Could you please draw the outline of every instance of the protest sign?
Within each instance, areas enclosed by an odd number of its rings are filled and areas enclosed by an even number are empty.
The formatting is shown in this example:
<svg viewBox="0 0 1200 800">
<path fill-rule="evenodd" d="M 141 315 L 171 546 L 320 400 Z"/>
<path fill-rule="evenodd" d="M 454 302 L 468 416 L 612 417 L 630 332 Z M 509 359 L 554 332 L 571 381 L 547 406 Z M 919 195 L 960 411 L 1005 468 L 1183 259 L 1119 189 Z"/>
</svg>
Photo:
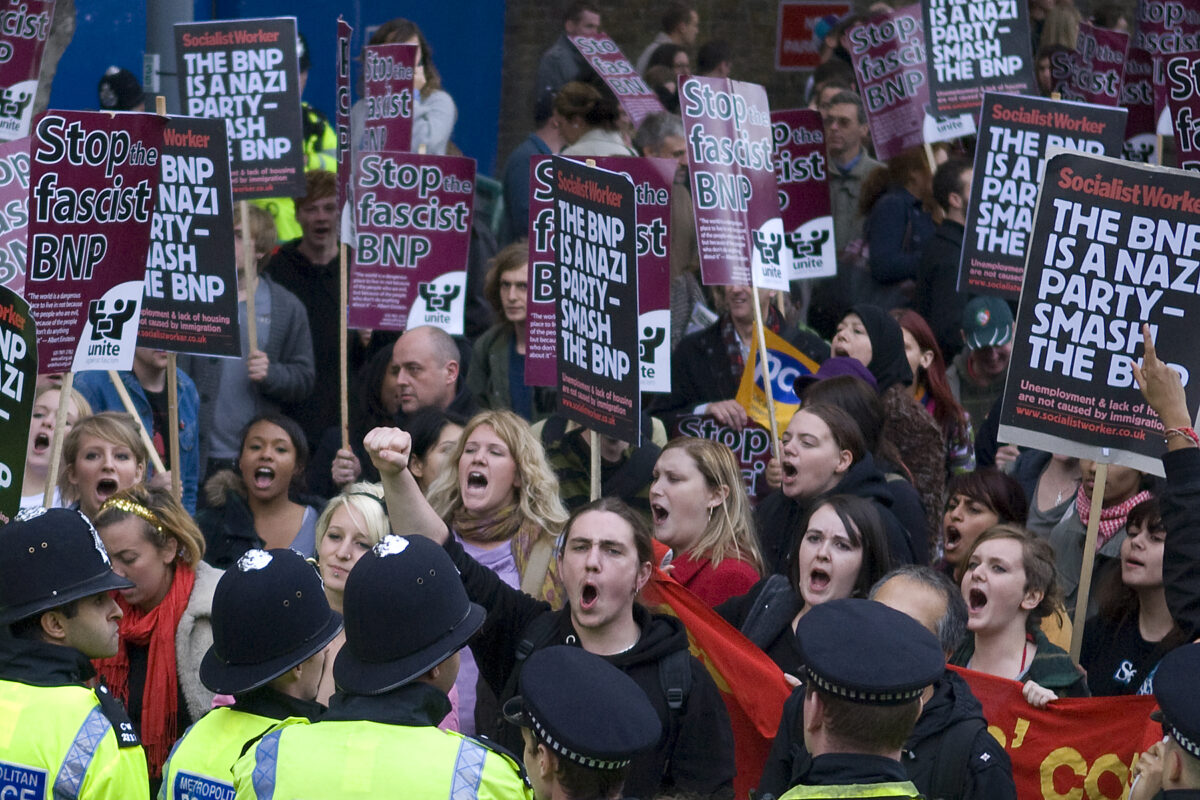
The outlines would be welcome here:
<svg viewBox="0 0 1200 800">
<path fill-rule="evenodd" d="M 145 273 L 145 285 L 138 345 L 172 352 L 241 357 L 238 317 L 237 266 L 232 236 L 233 223 L 227 139 L 223 120 L 171 117 L 164 130 L 160 161 L 160 177 Z"/>
<path fill-rule="evenodd" d="M 1200 309 L 1197 291 L 1200 257 L 1200 177 L 1188 172 L 1141 166 L 1096 156 L 1065 152 L 1049 159 L 1036 215 L 1000 420 L 1000 441 L 1127 466 L 1161 475 L 1162 424 L 1143 400 L 1131 372 L 1142 351 L 1142 323 L 1148 323 L 1155 341 L 1179 344 L 1192 339 Z M 1190 382 L 1190 374 L 1200 374 L 1200 350 L 1166 344 L 1160 354 L 1181 372 L 1190 410 L 1200 407 L 1200 381 Z"/>
<path fill-rule="evenodd" d="M 348 327 L 366 329 L 399 330 L 431 324 L 455 335 L 463 332 L 466 286 L 466 272 L 474 197 L 475 161 L 469 158 L 388 152 L 378 153 L 360 152 L 355 165 L 352 215 L 358 232 L 348 291 Z"/>
<path fill-rule="evenodd" d="M 1128 115 L 1126 126 L 1123 156 L 1126 160 L 1142 163 L 1161 164 L 1161 157 L 1157 150 L 1155 106 L 1154 67 L 1152 56 L 1140 47 L 1130 46 L 1124 66 L 1120 100 L 1120 106 L 1126 108 Z"/>
<path fill-rule="evenodd" d="M 930 0 L 922 4 L 926 50 L 929 56 L 930 97 L 935 108 L 943 114 L 971 112 L 977 120 L 984 92 L 1019 94 L 1036 90 L 1031 42 L 1028 4 L 1011 0 Z"/>
<path fill-rule="evenodd" d="M 235 200 L 303 195 L 305 159 L 302 147 L 302 126 L 299 89 L 296 23 L 294 18 L 284 18 L 176 23 L 175 28 L 177 67 L 184 110 L 188 116 L 225 119 L 230 147 L 230 171 Z"/>
<path fill-rule="evenodd" d="M 820 63 L 820 50 L 822 42 L 817 35 L 817 27 L 821 20 L 830 17 L 840 19 L 850 12 L 851 4 L 847 2 L 822 2 L 818 0 L 782 0 L 779 4 L 777 27 L 776 58 L 776 70 L 812 70 Z"/>
<path fill-rule="evenodd" d="M 806 109 L 771 112 L 772 132 L 775 150 L 775 170 L 785 241 L 791 255 L 791 279 L 810 278 L 836 275 L 836 246 L 828 182 L 823 122 L 818 111 Z"/>
<path fill-rule="evenodd" d="M 1193 4 L 1176 0 L 1139 0 L 1135 10 L 1136 24 L 1131 46 L 1146 51 L 1151 58 L 1153 66 L 1154 113 L 1157 133 L 1168 136 L 1172 133 L 1170 113 L 1168 107 L 1164 56 L 1195 51 L 1200 51 L 1200 9 Z"/>
<path fill-rule="evenodd" d="M 1021 682 L 952 666 L 966 681 L 975 697 L 980 701 L 989 731 L 1010 757 L 1017 797 L 1053 800 L 1070 797 L 1079 800 L 1116 800 L 1123 797 L 1135 759 L 1154 739 L 1147 741 L 1145 733 L 1156 705 L 1153 695 L 1054 699 L 1045 709 L 1032 706 L 1023 698 Z M 1161 726 L 1154 724 L 1158 734 L 1161 739 Z"/>
<path fill-rule="evenodd" d="M 29 181 L 29 159 L 30 143 L 26 138 L 0 144 L 0 284 L 19 293 L 24 292 L 27 249 L 27 237 Z"/>
<path fill-rule="evenodd" d="M 669 159 L 617 157 L 592 158 L 597 167 L 628 177 L 635 187 L 637 258 L 639 360 L 641 391 L 646 392 L 670 392 L 670 265 L 668 251 L 670 232 L 670 194 L 677 163 Z M 531 158 L 531 179 L 528 290 L 526 308 L 527 319 L 526 380 L 530 386 L 554 386 L 557 380 L 558 305 L 553 193 L 554 177 L 552 156 Z"/>
<path fill-rule="evenodd" d="M 690 76 L 681 82 L 680 92 L 695 215 L 696 232 L 703 283 L 710 285 L 750 285 L 787 291 L 790 271 L 790 254 L 785 246 L 774 168 L 770 108 L 765 90 L 760 85 L 723 79 Z"/>
<path fill-rule="evenodd" d="M 1052 75 L 1062 99 L 1098 105 L 1116 106 L 1120 104 L 1123 74 L 1128 54 L 1130 37 L 1128 33 L 1101 28 L 1086 22 L 1080 22 L 1076 50 L 1068 52 L 1057 52 L 1052 55 Z"/>
<path fill-rule="evenodd" d="M 153 115 L 50 111 L 37 122 L 32 139 L 28 235 L 29 239 L 25 296 L 38 323 L 39 369 L 44 373 L 98 369 L 130 369 L 136 342 L 165 118 Z"/>
<path fill-rule="evenodd" d="M 365 119 L 360 148 L 365 151 L 408 151 L 412 149 L 413 104 L 414 100 L 414 73 L 419 49 L 417 45 L 393 43 L 366 46 L 364 55 Z"/>
<path fill-rule="evenodd" d="M 815 374 L 820 365 L 769 330 L 764 330 L 771 386 L 771 398 L 775 406 L 775 419 L 780 429 L 786 428 L 792 416 L 800 408 L 801 400 L 794 386 L 795 380 L 802 376 Z M 747 364 L 753 364 L 753 370 L 744 368 L 735 400 L 745 409 L 751 419 L 770 430 L 771 422 L 767 405 L 769 401 L 764 387 L 763 366 L 757 339 L 751 345 Z"/>
<path fill-rule="evenodd" d="M 340 211 L 344 206 L 348 197 L 347 188 L 350 173 L 351 133 L 350 127 L 351 95 L 350 79 L 351 67 L 351 40 L 354 29 L 339 16 L 337 27 L 336 52 L 336 79 L 335 116 L 337 143 L 337 206 Z"/>
<path fill-rule="evenodd" d="M 1178 167 L 1185 169 L 1200 171 L 1200 52 L 1188 52 L 1165 57 L 1168 97 L 1177 149 Z"/>
<path fill-rule="evenodd" d="M 0 142 L 28 137 L 44 49 L 50 31 L 54 8 L 54 0 L 23 0 L 20 4 L 9 2 L 0 13 Z"/>
<path fill-rule="evenodd" d="M 616 44 L 604 33 L 598 33 L 592 36 L 573 36 L 570 40 L 582 57 L 596 72 L 614 94 L 622 108 L 628 113 L 636 127 L 643 119 L 651 114 L 665 111 L 654 90 L 648 86 L 629 60 L 625 58 Z"/>
<path fill-rule="evenodd" d="M 557 293 L 559 300 L 558 396 L 560 409 L 568 418 L 601 435 L 636 444 L 640 442 L 640 395 L 638 361 L 638 301 L 635 199 L 634 185 L 627 177 L 560 157 L 553 157 Z"/>
<path fill-rule="evenodd" d="M 976 154 L 958 284 L 959 291 L 1000 296 L 1014 300 L 1019 294 L 1041 177 L 1048 147 L 1059 147 L 1097 154 L 1118 155 L 1121 151 L 1125 127 L 1125 110 L 1019 96 L 987 93 L 985 99 L 979 145 Z"/>
<path fill-rule="evenodd" d="M 765 474 L 767 465 L 772 457 L 771 434 L 767 428 L 752 420 L 739 430 L 720 422 L 710 415 L 688 414 L 676 417 L 672 424 L 671 435 L 708 439 L 723 444 L 731 450 L 739 465 L 751 502 L 755 504 L 773 491 L 767 482 Z"/>
<path fill-rule="evenodd" d="M 0 432 L 0 512 L 11 519 L 19 510 L 26 454 L 37 375 L 37 342 L 34 319 L 30 313 L 28 304 L 12 289 L 0 286 Z"/>
<path fill-rule="evenodd" d="M 866 110 L 877 159 L 885 161 L 909 148 L 922 145 L 924 139 L 925 108 L 929 101 L 920 5 L 910 5 L 884 15 L 875 15 L 849 29 L 846 34 L 852 60 Z"/>
</svg>

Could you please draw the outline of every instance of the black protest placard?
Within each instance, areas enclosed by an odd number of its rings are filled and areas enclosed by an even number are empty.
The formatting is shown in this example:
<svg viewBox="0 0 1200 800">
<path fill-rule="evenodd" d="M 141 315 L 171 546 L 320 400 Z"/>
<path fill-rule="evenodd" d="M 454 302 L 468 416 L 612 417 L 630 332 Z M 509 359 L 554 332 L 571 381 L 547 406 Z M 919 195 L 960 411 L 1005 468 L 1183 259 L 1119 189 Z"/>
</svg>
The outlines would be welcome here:
<svg viewBox="0 0 1200 800">
<path fill-rule="evenodd" d="M 17 293 L 6 287 L 0 286 L 0 432 L 0 501 L 0 512 L 11 518 L 19 510 L 28 439 L 37 373 L 37 344 L 34 321 L 27 304 Z"/>
<path fill-rule="evenodd" d="M 175 352 L 219 356 L 241 357 L 238 315 L 237 268 L 233 239 L 233 218 L 225 124 L 221 120 L 177 117 L 168 118 L 160 161 L 160 180 L 146 265 L 144 298 L 138 345 Z"/>
<path fill-rule="evenodd" d="M 1108 158 L 1063 152 L 1049 159 L 1041 189 L 1000 420 L 1000 441 L 1128 466 L 1161 475 L 1162 425 L 1142 398 L 1131 371 L 1143 353 L 1142 323 L 1148 323 L 1161 357 L 1181 372 L 1191 413 L 1200 405 L 1200 382 L 1189 378 L 1200 373 L 1200 349 L 1190 347 L 1200 314 L 1200 177 L 1190 172 L 1137 165 Z"/>
<path fill-rule="evenodd" d="M 1125 110 L 1036 98 L 988 93 L 985 97 L 979 143 L 976 154 L 958 284 L 958 290 L 1013 299 L 1019 295 L 1040 181 L 1048 148 L 1057 147 L 1096 154 L 1119 156 L 1123 147 L 1126 115 Z"/>
<path fill-rule="evenodd" d="M 1022 93 L 1036 89 L 1030 34 L 1028 4 L 1019 0 L 928 0 L 922 4 L 927 53 L 929 58 L 930 97 L 934 107 L 942 114 L 972 113 L 978 118 L 981 101 L 985 92 Z"/>
<path fill-rule="evenodd" d="M 630 178 L 561 157 L 554 157 L 554 195 L 559 307 L 558 390 L 560 409 L 569 418 L 601 434 L 632 443 L 640 443 L 640 374 L 638 368 L 638 299 L 635 189 Z"/>
<path fill-rule="evenodd" d="M 234 196 L 237 200 L 301 195 L 305 187 L 298 68 L 296 23 L 293 17 L 175 24 L 175 31 L 179 87 L 186 116 L 225 119 L 230 144 L 229 153 Z"/>
</svg>

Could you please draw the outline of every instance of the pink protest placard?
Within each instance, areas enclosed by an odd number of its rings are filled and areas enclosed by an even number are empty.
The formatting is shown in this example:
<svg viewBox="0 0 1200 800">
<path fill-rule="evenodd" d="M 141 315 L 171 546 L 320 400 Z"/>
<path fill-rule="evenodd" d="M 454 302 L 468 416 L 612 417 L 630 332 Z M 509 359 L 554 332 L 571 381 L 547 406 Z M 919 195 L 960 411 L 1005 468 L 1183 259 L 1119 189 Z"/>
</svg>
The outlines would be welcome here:
<svg viewBox="0 0 1200 800">
<path fill-rule="evenodd" d="M 355 165 L 352 215 L 358 234 L 349 281 L 348 302 L 348 324 L 350 328 L 394 330 L 433 324 L 452 334 L 462 334 L 466 287 L 466 271 L 474 197 L 475 161 L 469 158 L 392 152 L 360 152 Z"/>
<path fill-rule="evenodd" d="M 888 14 L 876 15 L 850 28 L 846 35 L 855 72 L 859 82 L 877 158 L 883 162 L 908 149 L 922 144 L 925 113 L 930 97 L 926 68 L 921 5 L 910 5 Z"/>
<path fill-rule="evenodd" d="M 1057 87 L 1062 99 L 1099 105 L 1120 106 L 1123 73 L 1128 56 L 1130 37 L 1128 33 L 1101 28 L 1086 22 L 1080 22 L 1076 50 L 1066 55 L 1066 74 Z"/>
<path fill-rule="evenodd" d="M 351 136 L 351 90 L 350 83 L 351 61 L 350 51 L 353 28 L 340 17 L 337 24 L 336 53 L 336 81 L 335 114 L 337 145 L 337 205 L 339 210 L 343 208 L 348 196 L 347 188 L 350 170 Z"/>
<path fill-rule="evenodd" d="M 1154 74 L 1153 57 L 1141 47 L 1131 46 L 1124 66 L 1120 105 L 1128 110 L 1128 115 L 1123 152 L 1124 159 L 1136 162 L 1158 164 L 1161 160 L 1157 150 Z"/>
<path fill-rule="evenodd" d="M 1165 57 L 1168 97 L 1178 154 L 1178 167 L 1200 172 L 1200 76 L 1200 50 Z"/>
<path fill-rule="evenodd" d="M 92 369 L 131 369 L 137 333 L 166 118 L 148 114 L 109 114 L 50 110 L 35 126 L 31 142 L 29 254 L 25 295 L 38 322 L 39 367 L 41 374 Z"/>
<path fill-rule="evenodd" d="M 628 177 L 635 186 L 640 387 L 643 392 L 670 392 L 670 265 L 668 251 L 670 236 L 670 194 L 677 162 L 667 159 L 620 157 L 592 158 L 598 167 Z M 531 158 L 531 182 L 527 319 L 526 382 L 534 386 L 553 386 L 557 383 L 558 299 L 556 294 L 554 209 L 552 196 L 553 166 L 551 155 Z"/>
<path fill-rule="evenodd" d="M 703 283 L 710 285 L 756 285 L 766 288 L 787 290 L 790 267 L 784 240 L 774 168 L 770 108 L 765 90 L 761 85 L 724 79 L 689 76 L 680 85 L 681 104 L 693 197 L 698 248 Z"/>
<path fill-rule="evenodd" d="M 394 44 L 370 45 L 365 48 L 364 65 L 364 79 L 366 116 L 360 142 L 363 151 L 409 151 L 412 145 L 413 107 L 414 94 L 413 83 L 418 47 L 413 44 Z"/>
<path fill-rule="evenodd" d="M 19 139 L 0 144 L 0 284 L 20 294 L 24 293 L 27 246 L 27 225 L 28 221 L 27 204 L 29 192 L 29 161 L 30 143 L 28 139 Z"/>
<path fill-rule="evenodd" d="M 809 108 L 771 112 L 772 132 L 775 149 L 775 170 L 785 242 L 791 254 L 791 279 L 825 277 L 836 274 L 836 246 L 833 234 L 833 222 L 828 184 L 824 129 L 820 113 Z"/>
<path fill-rule="evenodd" d="M 22 138 L 28 135 L 33 111 L 33 100 L 37 93 L 39 76 L 45 44 L 50 30 L 54 7 L 54 0 L 23 0 L 19 5 L 10 1 L 0 13 L 0 140 L 7 141 Z"/>
<path fill-rule="evenodd" d="M 645 117 L 665 110 L 654 91 L 650 89 L 629 60 L 625 58 L 616 44 L 604 32 L 593 36 L 581 36 L 571 37 L 571 41 L 582 56 L 601 77 L 616 96 L 622 108 L 629 114 L 636 127 Z"/>
</svg>

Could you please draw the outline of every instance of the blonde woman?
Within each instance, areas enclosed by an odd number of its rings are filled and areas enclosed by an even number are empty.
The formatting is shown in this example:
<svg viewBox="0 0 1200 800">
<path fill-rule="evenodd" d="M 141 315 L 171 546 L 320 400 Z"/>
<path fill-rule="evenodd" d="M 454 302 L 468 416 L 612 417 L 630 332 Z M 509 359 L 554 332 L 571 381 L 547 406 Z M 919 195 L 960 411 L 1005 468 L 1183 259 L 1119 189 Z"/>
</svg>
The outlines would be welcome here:
<svg viewBox="0 0 1200 800">
<path fill-rule="evenodd" d="M 127 413 L 107 411 L 80 420 L 64 438 L 59 484 L 63 492 L 63 499 L 71 503 L 93 521 L 107 498 L 144 481 L 150 453 L 141 439 L 136 420 Z"/>
<path fill-rule="evenodd" d="M 670 441 L 662 451 L 655 466 L 649 495 L 655 538 L 672 548 L 671 575 L 711 607 L 732 597 L 744 594 L 759 580 L 763 567 L 741 471 L 731 451 L 723 444 L 700 438 L 679 437 Z"/>
<path fill-rule="evenodd" d="M 564 605 L 565 597 L 552 547 L 568 516 L 559 496 L 559 483 L 528 423 L 511 411 L 495 410 L 478 414 L 467 423 L 447 466 L 434 480 L 427 492 L 429 504 L 459 539 L 467 553 L 512 586 L 551 604 L 556 610 Z M 478 670 L 468 650 L 463 650 L 458 681 L 460 729 L 469 736 L 475 732 L 477 718 L 483 730 L 493 723 L 489 692 L 482 692 L 479 713 L 476 709 Z"/>
<path fill-rule="evenodd" d="M 119 592 L 117 601 L 124 614 L 120 622 L 120 645 L 117 655 L 96 662 L 96 668 L 114 695 L 124 701 L 146 750 L 152 784 L 161 777 L 162 766 L 173 744 L 212 704 L 213 694 L 199 681 L 199 664 L 212 642 L 211 617 L 213 593 L 222 572 L 203 562 L 204 538 L 193 520 L 168 490 L 139 484 L 108 497 L 94 516 L 95 526 L 110 556 L 114 572 L 135 584 Z"/>
<path fill-rule="evenodd" d="M 21 509 L 42 506 L 48 478 L 50 454 L 58 408 L 62 394 L 60 386 L 46 385 L 36 390 L 29 431 L 20 505 Z M 65 434 L 69 432 L 77 422 L 91 414 L 90 406 L 80 393 L 71 389 L 71 406 L 67 411 Z M 64 506 L 61 481 L 55 488 L 51 508 Z"/>
<path fill-rule="evenodd" d="M 388 534 L 390 528 L 384 503 L 382 487 L 374 483 L 360 482 L 351 484 L 326 504 L 317 520 L 315 529 L 316 561 L 330 607 L 338 613 L 342 613 L 346 579 L 361 556 Z M 325 665 L 316 698 L 318 702 L 327 705 L 335 689 L 332 671 L 334 660 L 345 641 L 344 632 L 339 632 L 326 649 Z"/>
</svg>

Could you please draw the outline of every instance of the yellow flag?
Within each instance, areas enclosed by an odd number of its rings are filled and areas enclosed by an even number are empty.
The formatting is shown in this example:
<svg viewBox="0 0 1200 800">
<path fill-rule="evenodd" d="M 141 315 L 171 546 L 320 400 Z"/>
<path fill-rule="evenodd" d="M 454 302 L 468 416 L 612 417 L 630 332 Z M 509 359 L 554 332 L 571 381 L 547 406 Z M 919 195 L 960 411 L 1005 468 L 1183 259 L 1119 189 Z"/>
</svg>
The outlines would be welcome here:
<svg viewBox="0 0 1200 800">
<path fill-rule="evenodd" d="M 777 423 L 781 432 L 800 405 L 800 400 L 794 389 L 794 382 L 799 376 L 815 374 L 819 365 L 780 337 L 769 330 L 764 330 L 770 368 L 771 386 Z M 763 426 L 769 428 L 769 418 L 766 393 L 763 387 L 762 370 L 759 357 L 758 340 L 756 335 L 752 341 L 747 366 L 743 373 L 736 399 L 747 411 L 749 417 Z"/>
</svg>

